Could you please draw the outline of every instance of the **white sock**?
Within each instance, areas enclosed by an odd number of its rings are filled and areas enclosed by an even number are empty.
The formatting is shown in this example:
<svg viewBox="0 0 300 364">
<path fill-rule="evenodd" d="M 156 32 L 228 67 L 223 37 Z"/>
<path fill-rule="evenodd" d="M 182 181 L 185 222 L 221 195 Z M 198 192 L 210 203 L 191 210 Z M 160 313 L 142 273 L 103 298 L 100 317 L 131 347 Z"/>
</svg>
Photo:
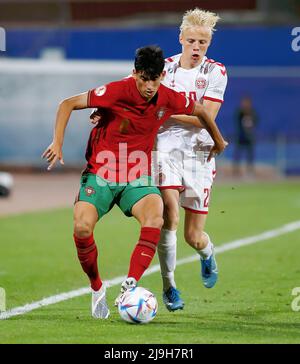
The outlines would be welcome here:
<svg viewBox="0 0 300 364">
<path fill-rule="evenodd" d="M 176 266 L 176 255 L 177 241 L 176 230 L 172 230 L 161 229 L 161 235 L 160 240 L 158 246 L 158 253 L 160 262 L 162 281 L 163 279 L 163 290 L 165 291 L 172 286 L 176 288 L 176 284 L 174 278 L 174 273 Z"/>
<path fill-rule="evenodd" d="M 212 255 L 213 251 L 213 245 L 208 234 L 204 232 L 202 233 L 207 236 L 208 242 L 208 243 L 206 247 L 200 250 L 197 250 L 198 254 L 204 259 L 206 260 L 207 259 Z"/>
</svg>

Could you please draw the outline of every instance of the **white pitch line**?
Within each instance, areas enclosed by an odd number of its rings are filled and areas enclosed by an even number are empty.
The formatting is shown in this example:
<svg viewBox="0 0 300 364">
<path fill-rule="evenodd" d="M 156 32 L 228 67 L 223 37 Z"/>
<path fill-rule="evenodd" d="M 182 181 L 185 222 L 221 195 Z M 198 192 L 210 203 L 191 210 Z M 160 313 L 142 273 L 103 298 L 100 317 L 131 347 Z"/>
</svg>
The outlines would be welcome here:
<svg viewBox="0 0 300 364">
<path fill-rule="evenodd" d="M 286 224 L 279 228 L 267 231 L 257 235 L 235 240 L 224 244 L 215 248 L 216 253 L 220 254 L 227 251 L 236 249 L 245 246 L 257 243 L 295 231 L 300 229 L 300 220 Z M 90 287 L 86 287 L 71 291 L 48 297 L 36 302 L 22 306 L 13 308 L 13 309 L 0 313 L 0 321 L 11 317 L 18 316 L 42 307 L 54 304 L 90 293 Z M 199 259 L 199 254 L 177 260 L 177 266 L 189 263 Z M 120 276 L 104 282 L 109 287 L 122 283 L 126 276 Z M 155 265 L 147 270 L 143 276 L 147 276 L 160 271 L 160 265 Z"/>
</svg>

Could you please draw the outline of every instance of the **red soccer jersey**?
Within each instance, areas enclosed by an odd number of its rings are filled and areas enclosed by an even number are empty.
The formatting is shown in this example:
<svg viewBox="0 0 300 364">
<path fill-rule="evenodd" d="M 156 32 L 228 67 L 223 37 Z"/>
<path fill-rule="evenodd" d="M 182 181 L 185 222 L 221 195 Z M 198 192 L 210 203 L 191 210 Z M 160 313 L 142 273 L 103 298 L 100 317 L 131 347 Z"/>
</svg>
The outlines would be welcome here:
<svg viewBox="0 0 300 364">
<path fill-rule="evenodd" d="M 99 175 L 104 179 L 115 182 L 129 182 L 145 174 L 151 175 L 151 152 L 159 128 L 172 114 L 192 114 L 194 107 L 194 102 L 161 84 L 155 96 L 148 102 L 142 97 L 137 88 L 135 79 L 130 77 L 119 81 L 110 83 L 89 91 L 88 106 L 101 108 L 103 116 L 99 124 L 91 132 L 86 155 L 88 171 Z"/>
</svg>

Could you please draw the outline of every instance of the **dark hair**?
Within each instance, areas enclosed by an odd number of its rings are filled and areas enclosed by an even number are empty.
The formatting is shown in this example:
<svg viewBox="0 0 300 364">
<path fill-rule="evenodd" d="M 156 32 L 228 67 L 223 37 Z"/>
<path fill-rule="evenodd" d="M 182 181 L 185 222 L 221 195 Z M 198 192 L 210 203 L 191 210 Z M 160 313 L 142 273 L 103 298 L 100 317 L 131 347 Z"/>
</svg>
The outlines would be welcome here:
<svg viewBox="0 0 300 364">
<path fill-rule="evenodd" d="M 161 48 L 157 46 L 145 46 L 147 47 L 142 47 L 136 50 L 135 61 L 134 65 L 137 72 L 141 72 L 146 76 L 153 80 L 160 76 L 163 71 L 165 63 L 164 58 L 163 52 Z"/>
</svg>

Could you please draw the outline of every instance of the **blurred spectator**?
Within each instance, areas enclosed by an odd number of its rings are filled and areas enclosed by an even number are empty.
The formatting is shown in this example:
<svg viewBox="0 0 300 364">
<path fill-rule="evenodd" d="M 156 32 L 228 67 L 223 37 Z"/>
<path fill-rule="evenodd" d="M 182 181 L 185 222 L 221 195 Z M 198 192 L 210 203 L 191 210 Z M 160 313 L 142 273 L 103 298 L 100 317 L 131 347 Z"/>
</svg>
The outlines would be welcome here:
<svg viewBox="0 0 300 364">
<path fill-rule="evenodd" d="M 241 99 L 240 107 L 237 110 L 235 114 L 235 146 L 233 158 L 234 164 L 234 168 L 233 170 L 235 175 L 241 175 L 240 164 L 241 159 L 244 152 L 245 152 L 247 164 L 247 170 L 250 175 L 254 175 L 254 165 L 255 131 L 258 119 L 256 112 L 253 107 L 251 97 L 246 96 Z"/>
</svg>

